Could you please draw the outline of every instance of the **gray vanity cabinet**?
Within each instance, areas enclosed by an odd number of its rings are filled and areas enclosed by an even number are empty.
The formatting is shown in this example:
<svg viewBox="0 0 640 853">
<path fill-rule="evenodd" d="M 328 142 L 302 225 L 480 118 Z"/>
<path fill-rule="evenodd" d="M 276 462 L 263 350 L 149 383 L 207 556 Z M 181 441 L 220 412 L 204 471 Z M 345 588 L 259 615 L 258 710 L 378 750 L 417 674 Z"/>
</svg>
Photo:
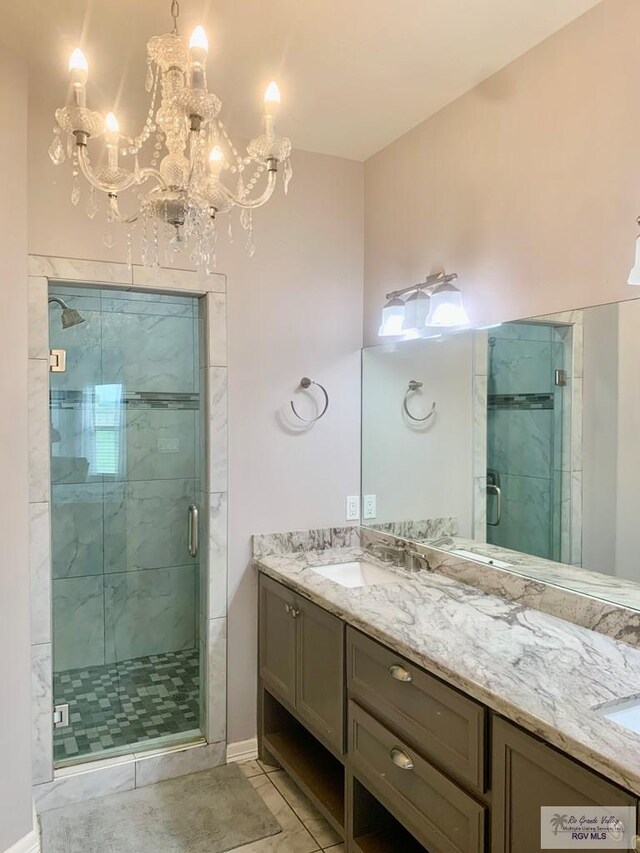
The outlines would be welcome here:
<svg viewBox="0 0 640 853">
<path fill-rule="evenodd" d="M 309 728 L 313 733 L 339 754 L 344 753 L 344 717 L 345 695 L 344 672 L 344 623 L 328 612 L 262 574 L 260 579 L 259 646 L 260 675 L 264 685 L 275 697 L 283 700 Z"/>
<path fill-rule="evenodd" d="M 259 591 L 259 666 L 261 679 L 270 692 L 291 706 L 295 706 L 296 676 L 296 623 L 292 616 L 292 610 L 295 604 L 295 595 L 287 588 L 261 575 Z"/>
<path fill-rule="evenodd" d="M 500 718 L 494 717 L 493 723 L 492 774 L 493 778 L 492 853 L 540 853 L 540 806 L 629 806 L 636 807 L 637 802 L 635 798 L 562 754 Z"/>
</svg>

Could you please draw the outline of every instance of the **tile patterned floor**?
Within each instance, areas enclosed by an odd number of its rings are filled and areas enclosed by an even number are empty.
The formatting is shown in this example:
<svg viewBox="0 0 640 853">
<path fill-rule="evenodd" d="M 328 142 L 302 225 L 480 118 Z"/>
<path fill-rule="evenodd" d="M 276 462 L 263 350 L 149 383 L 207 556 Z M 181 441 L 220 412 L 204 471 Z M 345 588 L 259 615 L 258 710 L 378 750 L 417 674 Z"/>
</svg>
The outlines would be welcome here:
<svg viewBox="0 0 640 853">
<path fill-rule="evenodd" d="M 346 847 L 313 805 L 283 770 L 266 765 L 259 761 L 250 761 L 241 765 L 250 782 L 281 825 L 283 831 L 277 835 L 237 848 L 233 853 L 316 853 L 316 851 L 331 851 L 331 853 L 344 853 Z"/>
<path fill-rule="evenodd" d="M 103 751 L 129 747 L 150 740 L 199 728 L 199 654 L 197 649 L 187 651 L 144 657 L 118 663 L 54 673 L 54 695 L 56 704 L 69 703 L 70 726 L 54 730 L 54 761 L 58 763 Z"/>
</svg>

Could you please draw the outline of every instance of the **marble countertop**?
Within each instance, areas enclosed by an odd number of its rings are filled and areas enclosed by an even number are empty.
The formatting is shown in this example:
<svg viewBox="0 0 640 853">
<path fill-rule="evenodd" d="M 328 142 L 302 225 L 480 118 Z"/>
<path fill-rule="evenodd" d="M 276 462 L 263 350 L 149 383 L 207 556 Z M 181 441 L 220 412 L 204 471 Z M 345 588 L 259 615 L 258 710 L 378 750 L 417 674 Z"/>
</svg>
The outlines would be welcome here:
<svg viewBox="0 0 640 853">
<path fill-rule="evenodd" d="M 640 735 L 605 719 L 596 709 L 640 693 L 640 649 L 534 609 L 485 592 L 439 574 L 425 571 L 413 574 L 397 569 L 398 583 L 347 589 L 313 572 L 308 566 L 350 561 L 363 557 L 362 550 L 353 547 L 256 557 L 257 569 L 280 581 L 402 655 L 615 782 L 640 796 Z"/>
</svg>

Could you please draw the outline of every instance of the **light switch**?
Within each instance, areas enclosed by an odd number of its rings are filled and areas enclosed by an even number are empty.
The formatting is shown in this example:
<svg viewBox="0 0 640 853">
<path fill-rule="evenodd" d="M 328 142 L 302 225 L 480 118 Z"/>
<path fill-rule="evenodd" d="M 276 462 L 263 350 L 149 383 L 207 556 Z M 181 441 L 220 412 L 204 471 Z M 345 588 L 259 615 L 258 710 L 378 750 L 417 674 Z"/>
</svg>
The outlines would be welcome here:
<svg viewBox="0 0 640 853">
<path fill-rule="evenodd" d="M 346 498 L 346 521 L 357 521 L 360 517 L 360 498 L 357 494 L 356 496 L 350 496 Z"/>
<path fill-rule="evenodd" d="M 375 519 L 377 515 L 376 496 L 375 494 L 363 495 L 363 520 L 370 520 Z"/>
</svg>

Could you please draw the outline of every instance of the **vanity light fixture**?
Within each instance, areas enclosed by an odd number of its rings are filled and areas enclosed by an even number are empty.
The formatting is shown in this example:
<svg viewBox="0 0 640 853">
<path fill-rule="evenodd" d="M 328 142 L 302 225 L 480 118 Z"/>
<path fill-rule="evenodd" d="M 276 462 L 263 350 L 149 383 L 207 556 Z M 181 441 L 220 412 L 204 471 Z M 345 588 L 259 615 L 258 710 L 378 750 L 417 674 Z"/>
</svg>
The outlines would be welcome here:
<svg viewBox="0 0 640 853">
<path fill-rule="evenodd" d="M 429 314 L 430 304 L 430 296 L 422 290 L 418 289 L 408 297 L 405 303 L 405 313 L 402 331 L 405 335 L 420 331 L 425 326 L 425 322 Z"/>
<path fill-rule="evenodd" d="M 464 326 L 470 322 L 464 307 L 462 293 L 452 283 L 458 275 L 441 272 L 426 277 L 424 282 L 386 294 L 387 302 L 383 309 L 379 336 L 403 336 L 407 339 L 425 337 L 422 333 L 423 329 L 433 327 L 450 328 Z M 405 301 L 401 298 L 409 294 Z"/>
<path fill-rule="evenodd" d="M 628 281 L 628 285 L 640 285 L 640 235 L 636 238 L 635 257 L 635 262 L 629 274 Z M 640 217 L 637 222 L 640 226 Z"/>
<path fill-rule="evenodd" d="M 171 251 L 178 252 L 190 245 L 190 260 L 198 269 L 209 273 L 214 269 L 217 216 L 240 207 L 240 224 L 247 233 L 245 249 L 249 257 L 254 254 L 252 210 L 265 204 L 274 193 L 278 169 L 282 165 L 285 194 L 292 174 L 290 139 L 276 134 L 275 123 L 280 107 L 280 90 L 274 81 L 267 86 L 263 100 L 262 132 L 248 144 L 245 152 L 238 152 L 219 116 L 222 105 L 217 96 L 208 90 L 206 68 L 208 41 L 203 27 L 196 27 L 187 45 L 178 34 L 179 0 L 171 0 L 172 31 L 150 39 L 147 45 L 146 91 L 151 95 L 145 124 L 136 136 L 124 135 L 113 112 L 105 117 L 87 107 L 85 94 L 90 65 L 79 47 L 73 51 L 69 64 L 71 103 L 55 111 L 56 124 L 49 154 L 55 166 L 69 158 L 72 168 L 71 202 L 76 206 L 80 199 L 80 174 L 90 186 L 85 212 L 93 220 L 98 208 L 96 190 L 107 195 L 107 228 L 102 240 L 109 248 L 115 244 L 114 227 L 120 222 L 125 230 L 130 259 L 132 227 L 138 221 L 142 227 L 142 259 L 144 266 L 159 266 L 159 241 L 165 234 Z M 130 188 L 141 195 L 133 215 L 124 215 L 119 208 L 119 196 Z M 90 148 L 102 136 L 107 156 L 103 164 Z M 141 167 L 137 158 L 147 141 L 152 148 L 148 166 Z"/>
<path fill-rule="evenodd" d="M 469 318 L 464 307 L 462 294 L 460 290 L 452 284 L 450 280 L 438 285 L 433 291 L 431 297 L 431 309 L 426 321 L 426 326 L 455 327 L 468 325 Z"/>
<path fill-rule="evenodd" d="M 405 304 L 403 300 L 397 297 L 391 297 L 385 305 L 382 311 L 382 321 L 379 330 L 379 336 L 397 336 L 402 335 L 405 315 Z"/>
</svg>

